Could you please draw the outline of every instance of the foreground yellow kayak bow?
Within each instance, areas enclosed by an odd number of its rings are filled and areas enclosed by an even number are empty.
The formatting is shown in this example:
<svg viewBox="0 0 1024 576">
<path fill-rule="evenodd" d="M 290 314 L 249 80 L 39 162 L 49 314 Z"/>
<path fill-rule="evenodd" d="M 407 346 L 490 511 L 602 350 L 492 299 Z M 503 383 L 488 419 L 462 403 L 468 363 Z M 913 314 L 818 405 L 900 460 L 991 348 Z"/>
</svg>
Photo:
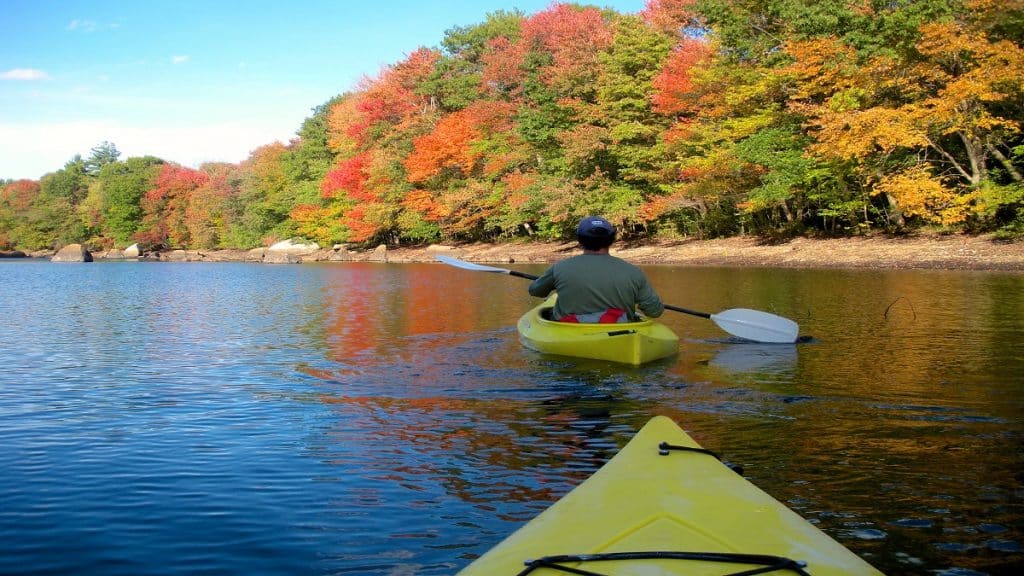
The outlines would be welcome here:
<svg viewBox="0 0 1024 576">
<path fill-rule="evenodd" d="M 876 569 L 719 461 L 714 454 L 702 448 L 667 417 L 654 417 L 621 451 L 589 479 L 459 573 L 463 576 L 482 575 L 550 575 L 563 574 L 633 576 L 670 575 L 746 575 L 768 573 L 811 575 L 878 575 Z"/>
</svg>

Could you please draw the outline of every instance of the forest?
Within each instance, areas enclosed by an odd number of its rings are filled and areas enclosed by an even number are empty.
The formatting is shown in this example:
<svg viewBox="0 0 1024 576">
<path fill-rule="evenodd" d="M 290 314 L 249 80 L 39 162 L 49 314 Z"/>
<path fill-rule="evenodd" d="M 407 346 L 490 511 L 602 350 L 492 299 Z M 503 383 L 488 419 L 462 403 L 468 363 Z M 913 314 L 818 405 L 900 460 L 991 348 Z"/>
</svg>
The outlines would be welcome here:
<svg viewBox="0 0 1024 576">
<path fill-rule="evenodd" d="M 79 242 L 98 249 L 139 244 L 150 249 L 253 248 L 287 238 L 304 238 L 328 246 L 336 243 L 410 245 L 440 242 L 566 239 L 581 216 L 600 213 L 617 225 L 625 239 L 707 238 L 746 234 L 779 240 L 799 236 L 843 236 L 882 232 L 899 234 L 922 229 L 972 233 L 990 232 L 1009 240 L 1024 236 L 1024 0 L 650 0 L 638 15 L 593 6 L 558 2 L 535 14 L 498 10 L 478 24 L 448 29 L 439 47 L 422 47 L 312 111 L 289 144 L 265 144 L 239 164 L 209 163 L 194 169 L 151 156 L 122 158 L 115 144 L 105 141 L 38 180 L 0 180 L 0 249 L 40 250 Z"/>
</svg>

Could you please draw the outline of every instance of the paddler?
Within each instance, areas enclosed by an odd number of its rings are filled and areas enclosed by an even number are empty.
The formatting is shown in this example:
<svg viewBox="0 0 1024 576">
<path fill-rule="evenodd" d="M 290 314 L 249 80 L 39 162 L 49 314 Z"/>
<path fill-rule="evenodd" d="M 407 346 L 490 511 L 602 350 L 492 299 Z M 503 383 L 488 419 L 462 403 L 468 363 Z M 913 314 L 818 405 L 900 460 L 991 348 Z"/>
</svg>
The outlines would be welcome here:
<svg viewBox="0 0 1024 576">
<path fill-rule="evenodd" d="M 552 313 L 554 321 L 592 323 L 613 323 L 638 321 L 637 308 L 649 317 L 659 317 L 664 311 L 663 302 L 651 286 L 646 276 L 638 267 L 610 254 L 609 250 L 616 238 L 616 229 L 610 222 L 600 216 L 588 216 L 580 221 L 575 232 L 583 253 L 555 263 L 528 287 L 531 296 L 546 297 L 554 290 L 559 295 Z"/>
</svg>

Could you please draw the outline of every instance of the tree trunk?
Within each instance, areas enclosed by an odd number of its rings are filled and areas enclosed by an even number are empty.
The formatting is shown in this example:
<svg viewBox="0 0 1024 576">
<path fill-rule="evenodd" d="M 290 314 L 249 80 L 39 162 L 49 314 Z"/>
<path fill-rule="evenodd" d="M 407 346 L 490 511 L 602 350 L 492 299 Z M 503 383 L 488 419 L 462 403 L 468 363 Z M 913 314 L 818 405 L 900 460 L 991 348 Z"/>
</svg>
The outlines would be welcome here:
<svg viewBox="0 0 1024 576">
<path fill-rule="evenodd" d="M 970 171 L 969 180 L 972 186 L 976 186 L 982 182 L 986 175 L 986 168 L 985 147 L 980 138 L 963 133 L 959 133 L 969 160 L 971 169 Z"/>
<path fill-rule="evenodd" d="M 1006 169 L 1008 173 L 1015 182 L 1020 182 L 1024 181 L 1024 178 L 1020 172 L 1015 167 L 1010 159 L 1005 156 L 991 140 L 986 142 L 986 148 L 1002 165 Z"/>
<path fill-rule="evenodd" d="M 780 203 L 780 208 L 785 217 L 786 223 L 791 223 L 794 221 L 794 217 L 787 203 L 784 201 Z"/>
<path fill-rule="evenodd" d="M 905 226 L 905 220 L 902 214 L 902 212 L 895 198 L 886 192 L 885 196 L 891 210 L 888 216 L 889 222 L 901 227 Z"/>
</svg>

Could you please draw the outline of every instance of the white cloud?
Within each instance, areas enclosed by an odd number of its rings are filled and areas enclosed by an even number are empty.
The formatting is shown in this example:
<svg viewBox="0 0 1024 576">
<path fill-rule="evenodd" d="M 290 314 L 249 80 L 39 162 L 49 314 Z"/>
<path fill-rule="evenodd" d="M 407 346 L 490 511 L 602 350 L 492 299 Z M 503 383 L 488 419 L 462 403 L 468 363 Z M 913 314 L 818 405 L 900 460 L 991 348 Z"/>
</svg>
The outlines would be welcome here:
<svg viewBox="0 0 1024 576">
<path fill-rule="evenodd" d="M 33 81 L 49 79 L 49 76 L 44 71 L 27 68 L 17 68 L 6 71 L 0 74 L 0 80 Z"/>
<path fill-rule="evenodd" d="M 38 179 L 46 173 L 58 170 L 77 153 L 88 158 L 92 148 L 103 141 L 113 142 L 122 154 L 122 158 L 150 155 L 191 167 L 197 167 L 205 162 L 218 161 L 236 163 L 245 159 L 258 147 L 278 141 L 285 143 L 294 135 L 295 126 L 275 126 L 251 124 L 239 121 L 194 125 L 146 127 L 122 124 L 115 121 L 78 121 L 62 123 L 26 125 L 0 124 L 0 178 L 19 178 Z"/>
<path fill-rule="evenodd" d="M 85 19 L 75 19 L 68 23 L 66 27 L 66 31 L 76 32 L 93 33 L 100 30 L 112 30 L 120 27 L 120 23 L 100 23 L 93 20 Z"/>
<path fill-rule="evenodd" d="M 98 26 L 96 22 L 91 20 L 84 20 L 74 19 L 66 26 L 66 30 L 73 31 L 94 32 Z"/>
<path fill-rule="evenodd" d="M 171 57 L 171 62 L 176 65 L 184 63 L 189 60 L 189 56 L 185 55 L 175 55 Z"/>
</svg>

